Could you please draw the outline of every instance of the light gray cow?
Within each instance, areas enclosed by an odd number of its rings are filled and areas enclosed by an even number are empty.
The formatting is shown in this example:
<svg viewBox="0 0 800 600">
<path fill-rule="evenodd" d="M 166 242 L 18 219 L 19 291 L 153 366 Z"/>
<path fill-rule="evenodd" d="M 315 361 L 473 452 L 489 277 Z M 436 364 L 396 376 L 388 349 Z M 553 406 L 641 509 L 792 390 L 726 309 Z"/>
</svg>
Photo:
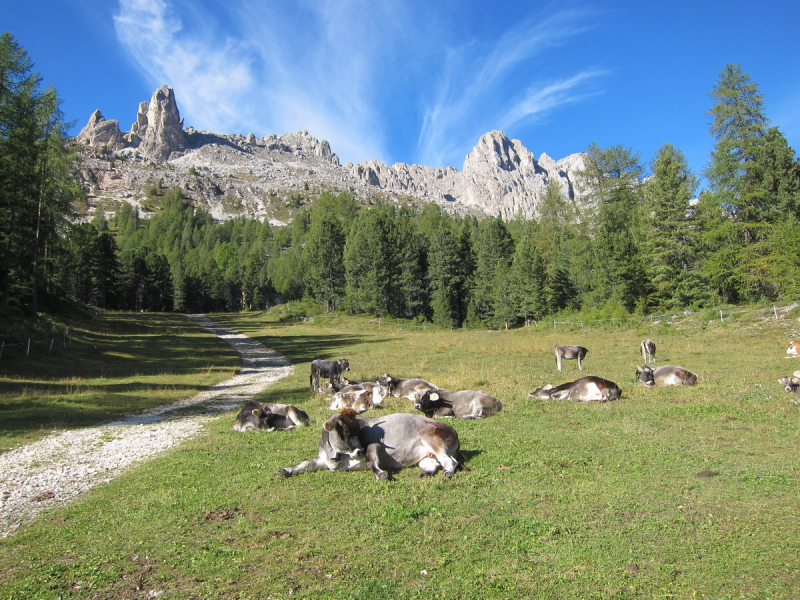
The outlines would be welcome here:
<svg viewBox="0 0 800 600">
<path fill-rule="evenodd" d="M 531 398 L 561 400 L 584 401 L 611 401 L 620 397 L 622 393 L 618 385 L 613 382 L 594 376 L 586 376 L 574 381 L 565 383 L 558 386 L 546 385 L 528 394 Z"/>
<path fill-rule="evenodd" d="M 417 466 L 423 471 L 420 476 L 433 475 L 439 468 L 443 469 L 445 479 L 451 477 L 458 468 L 464 469 L 457 432 L 450 425 L 418 415 L 401 413 L 372 418 L 359 417 L 352 409 L 346 409 L 324 421 L 317 457 L 305 460 L 295 466 L 282 469 L 277 474 L 288 477 L 303 472 L 312 472 L 325 469 L 347 471 L 371 469 L 377 480 L 388 480 L 387 471 Z"/>
<path fill-rule="evenodd" d="M 636 368 L 636 379 L 648 386 L 657 385 L 672 385 L 676 386 L 687 385 L 696 385 L 698 375 L 680 366 L 672 365 L 661 366 L 654 369 L 646 365 Z"/>
<path fill-rule="evenodd" d="M 271 432 L 277 429 L 282 430 L 289 430 L 304 426 L 308 426 L 310 422 L 308 415 L 302 410 L 292 405 L 282 404 L 265 404 L 249 399 L 238 415 L 231 430 L 238 432 L 261 430 Z"/>
<path fill-rule="evenodd" d="M 496 398 L 481 391 L 464 390 L 460 391 L 437 390 L 425 390 L 418 393 L 414 409 L 421 411 L 428 417 L 452 417 L 464 419 L 479 419 L 491 416 L 501 411 L 503 407 L 502 403 Z"/>
<path fill-rule="evenodd" d="M 655 342 L 651 339 L 646 339 L 641 342 L 641 350 L 645 364 L 656 363 L 656 346 Z"/>
<path fill-rule="evenodd" d="M 558 370 L 562 372 L 562 359 L 566 360 L 577 359 L 579 368 L 582 371 L 582 359 L 585 357 L 589 350 L 585 347 L 574 345 L 557 345 L 555 348 L 555 353 Z"/>
<path fill-rule="evenodd" d="M 389 373 L 385 373 L 378 381 L 380 385 L 385 386 L 393 397 L 405 397 L 411 400 L 416 400 L 416 393 L 431 389 L 437 389 L 437 386 L 427 381 L 419 379 L 408 379 L 393 377 Z"/>
</svg>

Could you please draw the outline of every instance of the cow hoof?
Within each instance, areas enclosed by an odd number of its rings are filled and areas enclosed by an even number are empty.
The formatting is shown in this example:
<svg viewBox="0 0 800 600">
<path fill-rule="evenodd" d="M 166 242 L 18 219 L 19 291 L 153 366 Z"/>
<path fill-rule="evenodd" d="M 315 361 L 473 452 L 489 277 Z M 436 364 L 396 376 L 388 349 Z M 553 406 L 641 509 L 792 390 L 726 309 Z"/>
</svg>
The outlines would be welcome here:
<svg viewBox="0 0 800 600">
<path fill-rule="evenodd" d="M 384 481 L 388 480 L 388 475 L 385 471 L 381 471 L 377 473 L 375 473 L 375 475 L 376 479 L 380 481 Z"/>
<path fill-rule="evenodd" d="M 284 478 L 290 477 L 292 474 L 290 470 L 283 468 L 276 472 L 277 477 L 278 476 Z"/>
</svg>

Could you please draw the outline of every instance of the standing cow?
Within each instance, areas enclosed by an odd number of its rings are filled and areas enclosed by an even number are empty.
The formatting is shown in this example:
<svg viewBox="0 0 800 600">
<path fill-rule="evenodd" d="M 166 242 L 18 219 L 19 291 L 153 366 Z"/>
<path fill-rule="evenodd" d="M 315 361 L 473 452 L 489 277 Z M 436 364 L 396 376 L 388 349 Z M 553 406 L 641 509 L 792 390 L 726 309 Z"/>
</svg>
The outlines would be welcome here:
<svg viewBox="0 0 800 600">
<path fill-rule="evenodd" d="M 641 350 L 645 364 L 656 363 L 656 345 L 654 341 L 650 339 L 646 339 L 641 342 Z"/>
<path fill-rule="evenodd" d="M 654 369 L 646 365 L 636 368 L 636 379 L 648 386 L 657 385 L 672 385 L 676 386 L 687 385 L 695 385 L 697 381 L 697 375 L 681 366 L 669 365 L 662 366 Z"/>
<path fill-rule="evenodd" d="M 324 421 L 317 457 L 305 460 L 295 466 L 282 469 L 277 474 L 287 477 L 303 472 L 312 472 L 325 469 L 346 471 L 371 469 L 377 480 L 389 479 L 385 469 L 399 469 L 415 466 L 421 467 L 424 475 L 433 475 L 441 466 L 445 478 L 451 477 L 457 469 L 464 468 L 457 432 L 450 425 L 418 415 L 401 413 L 371 418 L 359 417 L 353 409 L 346 409 Z"/>
<path fill-rule="evenodd" d="M 249 399 L 238 415 L 231 430 L 238 432 L 261 430 L 271 432 L 277 429 L 282 430 L 289 430 L 304 426 L 308 426 L 310 422 L 308 415 L 302 410 L 292 405 L 280 404 L 264 404 Z"/>
<path fill-rule="evenodd" d="M 311 364 L 311 368 L 310 383 L 313 391 L 317 392 L 321 391 L 320 382 L 320 378 L 328 378 L 331 384 L 335 381 L 339 381 L 342 373 L 350 369 L 348 360 L 314 360 Z"/>
<path fill-rule="evenodd" d="M 589 350 L 581 346 L 573 345 L 557 345 L 555 348 L 555 353 L 558 371 L 562 371 L 562 359 L 568 360 L 569 359 L 577 359 L 579 368 L 582 371 L 582 359 L 585 357 Z"/>
<path fill-rule="evenodd" d="M 622 393 L 618 385 L 613 382 L 594 376 L 586 376 L 572 382 L 568 382 L 555 387 L 549 384 L 528 394 L 531 398 L 561 400 L 584 401 L 612 401 L 620 397 Z"/>
</svg>

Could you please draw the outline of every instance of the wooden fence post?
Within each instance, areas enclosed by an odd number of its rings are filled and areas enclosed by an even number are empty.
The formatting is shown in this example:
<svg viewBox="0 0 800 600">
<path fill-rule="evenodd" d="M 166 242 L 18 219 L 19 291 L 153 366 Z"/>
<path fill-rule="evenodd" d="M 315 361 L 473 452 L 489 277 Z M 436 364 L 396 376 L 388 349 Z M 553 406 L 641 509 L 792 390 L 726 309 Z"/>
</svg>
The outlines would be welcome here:
<svg viewBox="0 0 800 600">
<path fill-rule="evenodd" d="M 31 341 L 29 337 L 28 341 L 27 346 L 26 356 L 28 356 L 30 352 L 30 347 Z"/>
<path fill-rule="evenodd" d="M 720 313 L 721 322 L 725 323 L 724 322 L 724 318 L 723 311 L 721 308 Z"/>
<path fill-rule="evenodd" d="M 773 310 L 775 315 L 776 321 L 779 320 L 779 319 L 776 307 L 777 306 L 773 305 Z"/>
</svg>

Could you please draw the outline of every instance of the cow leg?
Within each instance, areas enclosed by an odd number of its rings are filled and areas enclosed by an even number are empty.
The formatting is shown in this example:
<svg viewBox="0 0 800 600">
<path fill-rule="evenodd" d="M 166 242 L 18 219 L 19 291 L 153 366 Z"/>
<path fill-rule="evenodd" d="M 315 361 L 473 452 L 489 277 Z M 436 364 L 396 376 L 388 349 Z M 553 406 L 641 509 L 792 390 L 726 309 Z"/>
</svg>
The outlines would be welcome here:
<svg viewBox="0 0 800 600">
<path fill-rule="evenodd" d="M 334 471 L 337 467 L 335 461 L 329 461 L 318 457 L 313 459 L 307 459 L 295 466 L 280 469 L 277 474 L 286 477 L 292 476 L 302 472 L 313 472 L 327 468 Z"/>
<path fill-rule="evenodd" d="M 448 418 L 454 418 L 455 414 L 452 408 L 444 407 L 437 410 L 433 415 L 433 417 Z"/>
<path fill-rule="evenodd" d="M 579 353 L 577 358 L 578 362 L 579 370 L 583 370 L 582 367 L 581 357 Z"/>
<path fill-rule="evenodd" d="M 434 475 L 440 466 L 439 462 L 432 453 L 430 453 L 418 463 L 419 468 L 423 471 L 420 475 L 420 477 L 425 477 Z"/>
<path fill-rule="evenodd" d="M 372 443 L 367 446 L 365 455 L 367 464 L 370 466 L 377 480 L 384 481 L 388 479 L 388 474 L 380 468 L 379 463 L 380 444 L 376 443 Z"/>
<path fill-rule="evenodd" d="M 343 471 L 365 470 L 369 465 L 362 455 L 354 458 L 344 455 L 340 455 L 340 460 L 333 460 L 328 458 L 320 457 L 305 460 L 294 467 L 280 469 L 277 474 L 284 477 L 288 477 L 303 472 L 313 472 L 327 469 L 332 471 L 336 470 Z"/>
</svg>

